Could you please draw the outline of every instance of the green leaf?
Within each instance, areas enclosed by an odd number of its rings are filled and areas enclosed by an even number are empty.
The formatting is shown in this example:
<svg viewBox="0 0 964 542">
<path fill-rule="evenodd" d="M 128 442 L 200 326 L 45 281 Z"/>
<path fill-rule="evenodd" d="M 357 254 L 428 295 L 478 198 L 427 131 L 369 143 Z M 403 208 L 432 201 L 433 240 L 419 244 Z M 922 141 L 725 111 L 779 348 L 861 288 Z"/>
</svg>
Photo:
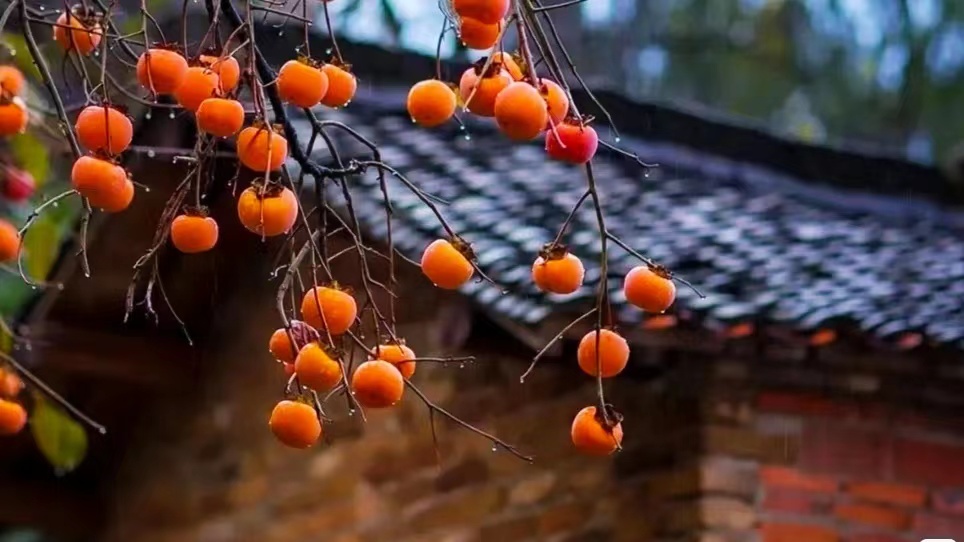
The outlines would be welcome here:
<svg viewBox="0 0 964 542">
<path fill-rule="evenodd" d="M 50 155 L 48 150 L 36 136 L 28 132 L 9 139 L 9 143 L 12 154 L 19 165 L 33 176 L 38 188 L 44 185 L 50 170 Z"/>
<path fill-rule="evenodd" d="M 49 214 L 42 214 L 29 229 L 24 240 L 24 247 L 25 253 L 24 258 L 25 268 L 28 274 L 36 279 L 45 279 L 54 264 L 59 250 L 60 242 L 59 229 L 54 217 Z"/>
<path fill-rule="evenodd" d="M 15 53 L 12 59 L 13 63 L 29 78 L 36 80 L 41 80 L 41 75 L 39 69 L 32 61 L 26 41 L 21 35 L 11 32 L 4 32 L 0 39 Z"/>
<path fill-rule="evenodd" d="M 80 424 L 71 418 L 68 414 L 39 394 L 34 394 L 34 409 L 31 416 L 31 431 L 40 451 L 57 470 L 67 472 L 71 471 L 77 467 L 85 457 L 88 447 L 88 441 L 86 433 Z"/>
</svg>

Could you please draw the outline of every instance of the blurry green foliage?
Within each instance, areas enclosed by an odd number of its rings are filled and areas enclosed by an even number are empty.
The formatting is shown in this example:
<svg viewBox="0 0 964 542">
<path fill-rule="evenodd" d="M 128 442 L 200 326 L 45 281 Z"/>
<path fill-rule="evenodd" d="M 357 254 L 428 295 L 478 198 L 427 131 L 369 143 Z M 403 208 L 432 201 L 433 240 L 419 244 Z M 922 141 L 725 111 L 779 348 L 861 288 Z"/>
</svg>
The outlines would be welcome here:
<svg viewBox="0 0 964 542">
<path fill-rule="evenodd" d="M 88 447 L 88 439 L 85 431 L 77 422 L 57 406 L 50 402 L 39 393 L 35 393 L 31 415 L 30 428 L 36 443 L 41 452 L 54 468 L 61 472 L 70 472 L 78 466 L 86 455 Z"/>
</svg>

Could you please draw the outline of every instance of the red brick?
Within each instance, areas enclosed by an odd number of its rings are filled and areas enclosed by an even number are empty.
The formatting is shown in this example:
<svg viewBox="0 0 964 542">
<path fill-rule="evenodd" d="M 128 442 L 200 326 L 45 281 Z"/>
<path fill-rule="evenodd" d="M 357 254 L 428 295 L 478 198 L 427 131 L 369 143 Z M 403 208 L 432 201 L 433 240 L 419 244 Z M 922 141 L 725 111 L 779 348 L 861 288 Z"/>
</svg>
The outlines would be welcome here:
<svg viewBox="0 0 964 542">
<path fill-rule="evenodd" d="M 964 455 L 964 446 L 904 439 L 898 439 L 894 444 L 894 474 L 897 479 L 904 482 L 942 486 L 964 486 L 964 469 L 961 465 L 961 459 Z"/>
<path fill-rule="evenodd" d="M 939 515 L 925 512 L 922 512 L 915 515 L 913 525 L 913 531 L 923 538 L 925 537 L 936 538 L 947 537 L 952 538 L 957 537 L 959 540 L 964 537 L 964 519 Z"/>
<path fill-rule="evenodd" d="M 766 490 L 761 507 L 767 511 L 789 513 L 805 515 L 819 515 L 829 510 L 833 494 L 817 493 L 785 488 L 774 487 Z"/>
<path fill-rule="evenodd" d="M 807 422 L 802 434 L 799 459 L 801 467 L 810 471 L 869 479 L 884 479 L 890 441 L 881 431 L 849 427 L 823 422 Z"/>
<path fill-rule="evenodd" d="M 788 467 L 765 466 L 760 468 L 760 476 L 764 486 L 784 487 L 813 492 L 832 493 L 837 491 L 839 482 L 829 477 L 823 476 L 809 475 Z"/>
<path fill-rule="evenodd" d="M 889 534 L 877 533 L 864 533 L 860 534 L 855 534 L 846 538 L 846 542 L 909 542 L 909 538 Z"/>
<path fill-rule="evenodd" d="M 834 514 L 837 518 L 848 521 L 878 527 L 900 530 L 908 528 L 912 520 L 910 513 L 904 510 L 868 504 L 839 504 L 834 509 Z"/>
<path fill-rule="evenodd" d="M 827 527 L 814 525 L 779 523 L 768 523 L 762 525 L 760 529 L 761 539 L 762 542 L 838 542 L 840 539 L 836 532 Z"/>
<path fill-rule="evenodd" d="M 860 499 L 876 502 L 912 507 L 921 507 L 926 501 L 926 491 L 919 487 L 899 484 L 868 482 L 851 483 L 847 489 L 851 495 Z"/>
<path fill-rule="evenodd" d="M 932 502 L 934 509 L 943 513 L 955 515 L 964 515 L 964 490 L 960 489 L 950 489 L 946 490 L 938 490 L 933 493 Z"/>
</svg>

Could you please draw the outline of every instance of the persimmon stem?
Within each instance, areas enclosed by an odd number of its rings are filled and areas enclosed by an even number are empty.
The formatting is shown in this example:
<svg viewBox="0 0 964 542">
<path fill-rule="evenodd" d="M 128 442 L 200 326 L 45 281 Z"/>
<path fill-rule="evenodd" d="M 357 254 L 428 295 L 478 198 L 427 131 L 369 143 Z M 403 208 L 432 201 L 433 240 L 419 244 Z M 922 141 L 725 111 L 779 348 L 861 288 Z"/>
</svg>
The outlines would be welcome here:
<svg viewBox="0 0 964 542">
<path fill-rule="evenodd" d="M 540 360 L 549 350 L 555 343 L 564 338 L 566 333 L 581 322 L 598 311 L 598 308 L 594 308 L 580 316 L 568 324 L 553 337 L 533 358 L 528 368 L 520 377 L 520 383 L 524 383 L 525 379 L 531 374 Z"/>
</svg>

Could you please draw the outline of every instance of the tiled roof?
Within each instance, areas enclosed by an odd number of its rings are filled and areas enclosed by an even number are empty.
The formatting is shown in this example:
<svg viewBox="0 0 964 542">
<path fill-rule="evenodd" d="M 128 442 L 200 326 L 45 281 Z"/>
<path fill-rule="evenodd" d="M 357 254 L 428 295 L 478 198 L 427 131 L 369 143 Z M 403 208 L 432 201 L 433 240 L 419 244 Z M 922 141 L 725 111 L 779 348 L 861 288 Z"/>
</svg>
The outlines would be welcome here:
<svg viewBox="0 0 964 542">
<path fill-rule="evenodd" d="M 716 322 L 765 321 L 809 330 L 846 322 L 884 340 L 908 332 L 920 333 L 935 342 L 964 347 L 964 211 L 948 211 L 924 201 L 844 191 L 804 182 L 756 165 L 716 157 L 694 149 L 624 137 L 618 145 L 662 166 L 649 172 L 631 160 L 600 150 L 594 166 L 609 229 L 631 246 L 699 286 L 706 294 L 705 300 L 681 286 L 676 310 L 683 308 L 696 317 Z M 441 210 L 456 231 L 473 244 L 481 267 L 505 289 L 481 281 L 468 284 L 461 291 L 490 310 L 522 323 L 536 324 L 555 310 L 581 311 L 593 305 L 593 288 L 599 279 L 599 242 L 592 206 L 583 206 L 565 242 L 586 264 L 586 285 L 571 296 L 543 295 L 530 283 L 531 263 L 542 245 L 551 239 L 586 186 L 582 169 L 547 160 L 539 143 L 515 144 L 502 137 L 487 123 L 471 123 L 467 132 L 455 126 L 430 131 L 414 126 L 401 109 L 386 109 L 358 101 L 345 110 L 320 112 L 327 118 L 344 121 L 379 144 L 384 159 L 426 191 L 450 203 Z M 393 232 L 396 246 L 415 260 L 428 242 L 444 234 L 433 214 L 398 182 L 389 185 L 394 209 Z M 350 182 L 359 215 L 372 235 L 385 236 L 382 196 L 374 173 Z M 638 322 L 644 315 L 625 304 L 619 277 L 639 262 L 615 245 L 610 254 L 612 296 L 623 324 Z M 345 156 L 365 156 L 365 149 L 339 138 Z M 316 151 L 316 159 L 327 162 L 326 152 Z"/>
</svg>

